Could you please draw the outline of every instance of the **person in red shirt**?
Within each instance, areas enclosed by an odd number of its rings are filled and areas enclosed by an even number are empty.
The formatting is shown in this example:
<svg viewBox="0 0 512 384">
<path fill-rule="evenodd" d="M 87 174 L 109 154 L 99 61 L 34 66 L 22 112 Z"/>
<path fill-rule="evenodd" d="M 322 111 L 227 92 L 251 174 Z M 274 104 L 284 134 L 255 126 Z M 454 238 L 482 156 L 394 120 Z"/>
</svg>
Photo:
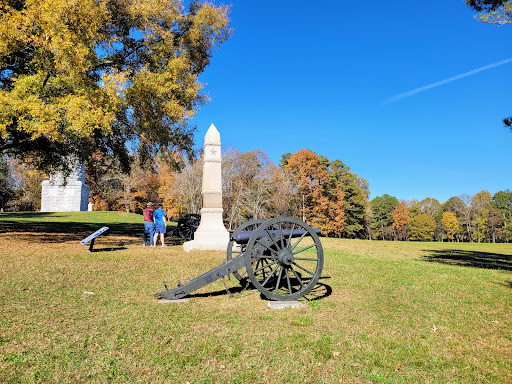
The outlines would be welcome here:
<svg viewBox="0 0 512 384">
<path fill-rule="evenodd" d="M 143 246 L 147 245 L 146 244 L 147 238 L 149 235 L 150 245 L 153 246 L 153 240 L 155 232 L 155 225 L 153 217 L 153 213 L 154 211 L 152 202 L 148 202 L 147 206 L 143 211 L 144 223 Z"/>
</svg>

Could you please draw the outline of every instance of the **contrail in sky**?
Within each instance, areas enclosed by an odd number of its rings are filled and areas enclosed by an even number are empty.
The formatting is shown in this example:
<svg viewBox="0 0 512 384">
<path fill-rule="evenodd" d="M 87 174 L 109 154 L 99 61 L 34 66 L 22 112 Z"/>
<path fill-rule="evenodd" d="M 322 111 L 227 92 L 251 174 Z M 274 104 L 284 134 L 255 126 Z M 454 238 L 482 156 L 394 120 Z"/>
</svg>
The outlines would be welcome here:
<svg viewBox="0 0 512 384">
<path fill-rule="evenodd" d="M 449 78 L 447 79 L 432 83 L 428 85 L 421 87 L 415 89 L 407 92 L 396 95 L 384 101 L 385 104 L 389 104 L 406 98 L 429 89 L 433 88 L 455 81 L 475 74 L 480 72 L 512 62 L 512 57 L 504 60 L 487 65 L 474 70 L 469 71 Z"/>
</svg>

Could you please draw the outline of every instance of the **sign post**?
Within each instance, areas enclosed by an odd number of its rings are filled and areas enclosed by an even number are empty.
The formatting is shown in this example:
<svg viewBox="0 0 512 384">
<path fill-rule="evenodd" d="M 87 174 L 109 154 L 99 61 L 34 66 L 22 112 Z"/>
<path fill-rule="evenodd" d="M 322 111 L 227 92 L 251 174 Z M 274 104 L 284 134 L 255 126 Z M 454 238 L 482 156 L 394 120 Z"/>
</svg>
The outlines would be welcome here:
<svg viewBox="0 0 512 384">
<path fill-rule="evenodd" d="M 94 240 L 95 242 L 96 237 L 97 237 L 105 232 L 110 228 L 108 227 L 103 227 L 101 228 L 80 242 L 80 244 L 84 245 L 90 241 L 89 252 L 93 252 Z"/>
</svg>

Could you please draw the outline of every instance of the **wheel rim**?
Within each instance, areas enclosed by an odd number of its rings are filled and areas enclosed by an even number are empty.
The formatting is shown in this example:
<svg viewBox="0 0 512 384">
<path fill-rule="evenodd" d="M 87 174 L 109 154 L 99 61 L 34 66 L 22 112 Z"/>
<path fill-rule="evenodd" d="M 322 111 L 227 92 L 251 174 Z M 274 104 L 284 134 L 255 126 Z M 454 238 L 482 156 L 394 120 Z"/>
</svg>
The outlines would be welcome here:
<svg viewBox="0 0 512 384">
<path fill-rule="evenodd" d="M 230 235 L 230 239 L 227 248 L 227 259 L 228 261 L 236 257 L 245 252 L 248 244 L 238 244 L 234 239 L 237 234 L 243 231 L 256 231 L 259 226 L 267 221 L 266 219 L 257 219 L 246 222 L 240 226 Z M 245 281 L 248 277 L 247 270 L 241 270 L 233 272 L 233 276 L 240 281 Z"/>
<path fill-rule="evenodd" d="M 248 244 L 246 250 L 246 268 L 248 276 L 255 287 L 266 297 L 273 300 L 295 300 L 307 294 L 316 284 L 321 276 L 323 265 L 323 250 L 320 240 L 312 228 L 300 220 L 290 217 L 280 217 L 268 221 L 258 227 Z M 304 230 L 304 234 L 296 239 L 286 235 L 286 230 Z"/>
</svg>

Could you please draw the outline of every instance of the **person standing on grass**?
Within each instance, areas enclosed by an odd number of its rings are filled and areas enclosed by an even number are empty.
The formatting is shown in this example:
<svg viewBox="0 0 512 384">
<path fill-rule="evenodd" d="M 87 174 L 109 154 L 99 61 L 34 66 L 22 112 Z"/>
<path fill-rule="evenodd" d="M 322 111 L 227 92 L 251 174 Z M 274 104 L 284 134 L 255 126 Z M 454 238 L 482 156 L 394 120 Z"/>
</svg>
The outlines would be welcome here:
<svg viewBox="0 0 512 384">
<path fill-rule="evenodd" d="M 154 211 L 152 202 L 148 202 L 147 207 L 143 210 L 144 224 L 143 242 L 143 246 L 146 246 L 146 242 L 148 237 L 149 237 L 150 244 L 152 247 L 154 243 L 155 227 L 153 216 Z"/>
<path fill-rule="evenodd" d="M 153 245 L 155 247 L 158 239 L 158 235 L 160 235 L 160 239 L 161 241 L 162 247 L 166 247 L 164 240 L 164 236 L 166 232 L 167 221 L 167 217 L 165 212 L 163 208 L 163 204 L 159 204 L 158 209 L 153 212 L 153 216 L 155 224 L 155 232 L 154 236 Z"/>
</svg>

